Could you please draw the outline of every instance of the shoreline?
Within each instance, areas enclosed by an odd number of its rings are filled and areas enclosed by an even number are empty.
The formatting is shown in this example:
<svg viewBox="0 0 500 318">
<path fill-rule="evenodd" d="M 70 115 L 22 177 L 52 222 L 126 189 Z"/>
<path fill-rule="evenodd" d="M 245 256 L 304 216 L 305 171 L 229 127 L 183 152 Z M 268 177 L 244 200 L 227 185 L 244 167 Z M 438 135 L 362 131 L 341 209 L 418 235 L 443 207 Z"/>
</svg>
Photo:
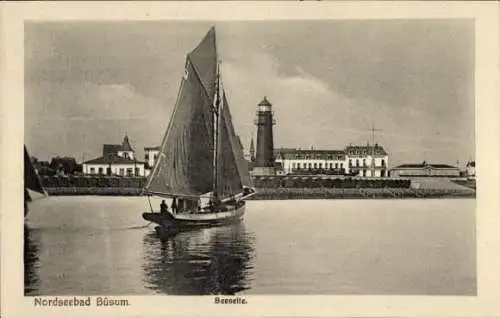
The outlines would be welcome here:
<svg viewBox="0 0 500 318">
<path fill-rule="evenodd" d="M 256 188 L 257 193 L 246 200 L 294 200 L 317 199 L 410 199 L 445 198 L 476 198 L 476 191 L 472 189 L 423 189 L 401 188 Z M 48 195 L 53 196 L 81 196 L 85 195 L 106 196 L 143 196 L 141 188 L 127 188 L 109 187 L 105 188 L 95 187 L 58 187 L 56 188 L 46 188 Z"/>
</svg>

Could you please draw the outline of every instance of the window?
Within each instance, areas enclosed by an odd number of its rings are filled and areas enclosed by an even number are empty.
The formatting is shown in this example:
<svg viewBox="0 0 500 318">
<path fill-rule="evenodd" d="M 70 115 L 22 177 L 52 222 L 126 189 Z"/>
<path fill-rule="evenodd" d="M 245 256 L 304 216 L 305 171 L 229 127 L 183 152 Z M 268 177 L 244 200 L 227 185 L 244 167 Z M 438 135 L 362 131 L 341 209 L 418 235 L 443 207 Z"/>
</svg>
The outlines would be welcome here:
<svg viewBox="0 0 500 318">
<path fill-rule="evenodd" d="M 124 176 L 125 173 L 123 172 L 125 172 L 124 168 L 120 168 L 119 170 L 119 174 L 122 176 Z"/>
<path fill-rule="evenodd" d="M 154 154 L 154 159 L 155 163 L 158 157 L 158 154 Z"/>
<path fill-rule="evenodd" d="M 292 163 L 292 169 L 295 169 L 296 168 L 296 164 L 294 163 Z"/>
<path fill-rule="evenodd" d="M 338 169 L 338 163 L 335 163 L 335 169 Z"/>
<path fill-rule="evenodd" d="M 309 159 L 309 155 L 307 155 L 306 154 L 305 159 Z"/>
<path fill-rule="evenodd" d="M 366 159 L 363 159 L 363 166 L 366 166 Z"/>
<path fill-rule="evenodd" d="M 381 161 L 381 166 L 385 167 L 383 166 L 385 166 L 385 161 L 383 158 Z"/>
<path fill-rule="evenodd" d="M 363 169 L 363 177 L 366 177 L 366 171 L 367 170 Z"/>
<path fill-rule="evenodd" d="M 135 168 L 135 176 L 139 176 L 140 174 L 140 169 L 139 168 Z"/>
<path fill-rule="evenodd" d="M 106 172 L 107 175 L 111 175 L 111 168 L 109 167 L 107 167 Z"/>
<path fill-rule="evenodd" d="M 359 159 L 356 159 L 356 167 L 359 167 Z"/>
<path fill-rule="evenodd" d="M 381 170 L 380 175 L 381 177 L 385 177 L 385 170 Z"/>
<path fill-rule="evenodd" d="M 330 163 L 330 169 L 334 168 L 333 167 L 333 163 Z M 336 166 L 335 168 L 337 168 Z M 337 164 L 336 163 L 336 165 L 337 165 Z"/>
<path fill-rule="evenodd" d="M 312 168 L 312 164 L 310 162 L 308 165 L 309 170 L 310 169 Z"/>
<path fill-rule="evenodd" d="M 343 163 L 340 163 L 340 168 L 343 169 Z"/>
<path fill-rule="evenodd" d="M 98 174 L 101 175 L 103 174 L 103 169 L 104 168 L 100 167 L 98 169 Z"/>
<path fill-rule="evenodd" d="M 318 168 L 317 167 L 317 163 L 314 163 L 314 169 Z"/>
<path fill-rule="evenodd" d="M 349 164 L 348 162 L 349 167 L 352 167 L 352 159 L 349 159 Z"/>
<path fill-rule="evenodd" d="M 306 169 L 307 167 L 306 163 L 303 163 L 303 169 Z"/>
<path fill-rule="evenodd" d="M 322 163 L 319 163 L 319 169 L 322 169 Z"/>
<path fill-rule="evenodd" d="M 93 174 L 95 174 L 95 168 L 93 167 L 90 168 L 90 173 Z"/>
<path fill-rule="evenodd" d="M 128 158 L 129 154 L 126 152 L 124 152 L 123 155 L 124 158 Z"/>
<path fill-rule="evenodd" d="M 127 168 L 127 176 L 132 176 L 133 174 L 133 169 L 131 168 Z"/>
<path fill-rule="evenodd" d="M 145 156 L 145 161 L 148 161 L 149 159 L 149 153 L 146 153 Z"/>
</svg>

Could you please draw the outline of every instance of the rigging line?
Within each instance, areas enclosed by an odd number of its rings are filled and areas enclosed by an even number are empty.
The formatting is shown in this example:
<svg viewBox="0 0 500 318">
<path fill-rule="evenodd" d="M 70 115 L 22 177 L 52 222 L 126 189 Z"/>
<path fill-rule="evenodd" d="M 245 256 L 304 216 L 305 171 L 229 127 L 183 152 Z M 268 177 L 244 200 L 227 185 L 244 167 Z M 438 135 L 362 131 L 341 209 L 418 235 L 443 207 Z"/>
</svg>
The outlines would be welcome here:
<svg viewBox="0 0 500 318">
<path fill-rule="evenodd" d="M 152 207 L 152 205 L 150 199 L 151 196 L 148 194 L 148 200 L 151 211 L 151 212 L 155 212 L 154 211 Z"/>
<path fill-rule="evenodd" d="M 168 124 L 167 129 L 162 139 L 162 141 L 160 145 L 160 153 L 164 153 L 162 151 L 165 143 L 173 125 L 173 119 L 177 110 L 178 106 L 178 104 L 184 83 L 185 79 L 182 79 L 180 84 L 178 93 L 176 99 L 175 106 Z M 153 178 L 157 172 L 161 156 L 160 155 L 154 165 L 153 170 L 152 170 L 145 186 L 146 189 L 148 189 L 152 182 Z M 185 67 L 186 69 L 187 67 L 187 61 Z"/>
</svg>

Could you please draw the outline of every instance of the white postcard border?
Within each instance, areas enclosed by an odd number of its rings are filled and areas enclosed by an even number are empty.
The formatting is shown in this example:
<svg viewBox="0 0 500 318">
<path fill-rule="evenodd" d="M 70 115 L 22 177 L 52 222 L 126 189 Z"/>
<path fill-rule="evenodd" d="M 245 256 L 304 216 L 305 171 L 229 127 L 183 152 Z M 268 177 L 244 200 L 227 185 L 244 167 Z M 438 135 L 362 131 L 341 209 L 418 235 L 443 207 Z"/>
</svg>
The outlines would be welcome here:
<svg viewBox="0 0 500 318">
<path fill-rule="evenodd" d="M 129 317 L 146 316 L 231 316 L 319 316 L 326 317 L 367 316 L 382 317 L 393 316 L 416 317 L 432 316 L 461 317 L 500 317 L 500 206 L 498 197 L 500 180 L 499 157 L 500 116 L 498 92 L 499 84 L 498 5 L 493 2 L 474 3 L 468 2 L 288 2 L 165 2 L 85 3 L 74 2 L 8 3 L 1 6 L 1 92 L 1 177 L 1 304 L 3 317 L 95 317 L 120 315 Z M 247 305 L 216 305 L 212 296 L 195 297 L 163 296 L 120 296 L 129 300 L 130 306 L 109 308 L 61 308 L 33 307 L 33 297 L 23 297 L 22 247 L 23 215 L 15 211 L 22 211 L 22 148 L 24 131 L 23 24 L 25 20 L 105 20 L 110 21 L 176 19 L 202 20 L 337 19 L 471 18 L 476 20 L 476 148 L 478 185 L 477 210 L 478 297 L 413 296 L 245 296 Z"/>
</svg>

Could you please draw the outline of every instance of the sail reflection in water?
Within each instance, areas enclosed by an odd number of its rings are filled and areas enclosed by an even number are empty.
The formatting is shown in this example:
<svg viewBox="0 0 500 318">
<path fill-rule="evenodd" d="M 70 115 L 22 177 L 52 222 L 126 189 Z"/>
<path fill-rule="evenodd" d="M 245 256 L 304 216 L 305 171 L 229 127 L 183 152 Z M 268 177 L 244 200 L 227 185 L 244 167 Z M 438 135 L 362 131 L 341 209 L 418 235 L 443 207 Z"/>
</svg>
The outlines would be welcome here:
<svg viewBox="0 0 500 318">
<path fill-rule="evenodd" d="M 163 240 L 159 240 L 156 234 L 150 233 L 144 235 L 144 244 L 146 259 L 143 268 L 145 273 L 146 287 L 158 293 L 180 295 L 199 295 L 216 294 L 233 295 L 250 288 L 251 277 L 254 261 L 254 245 L 255 239 L 252 233 L 246 230 L 243 224 L 211 228 L 183 232 Z"/>
<path fill-rule="evenodd" d="M 39 251 L 39 241 L 38 232 L 34 229 L 32 229 L 25 225 L 24 228 L 24 295 L 32 295 L 38 291 L 39 281 L 39 276 L 38 272 L 39 268 L 39 259 L 38 255 Z"/>
</svg>

